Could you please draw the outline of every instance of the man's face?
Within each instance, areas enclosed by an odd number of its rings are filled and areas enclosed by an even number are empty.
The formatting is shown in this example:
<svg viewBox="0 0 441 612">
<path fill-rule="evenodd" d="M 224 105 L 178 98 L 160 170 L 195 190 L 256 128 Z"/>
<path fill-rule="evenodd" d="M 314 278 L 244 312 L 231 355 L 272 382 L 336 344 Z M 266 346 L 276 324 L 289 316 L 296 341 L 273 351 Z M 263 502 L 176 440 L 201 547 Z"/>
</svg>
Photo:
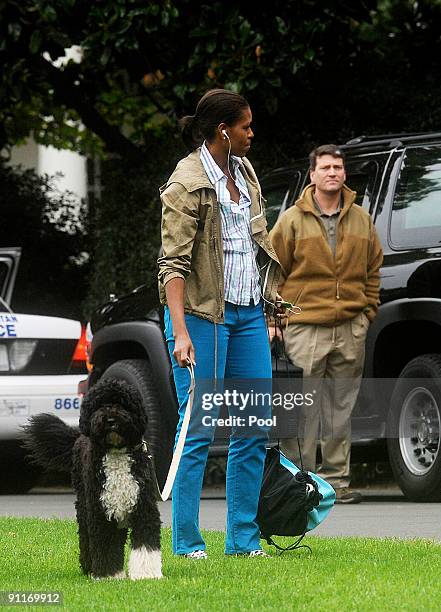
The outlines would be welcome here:
<svg viewBox="0 0 441 612">
<path fill-rule="evenodd" d="M 346 179 L 346 175 L 342 158 L 334 157 L 328 154 L 324 154 L 317 158 L 315 169 L 310 171 L 310 181 L 316 185 L 316 190 L 326 193 L 331 194 L 337 193 L 341 190 Z"/>
</svg>

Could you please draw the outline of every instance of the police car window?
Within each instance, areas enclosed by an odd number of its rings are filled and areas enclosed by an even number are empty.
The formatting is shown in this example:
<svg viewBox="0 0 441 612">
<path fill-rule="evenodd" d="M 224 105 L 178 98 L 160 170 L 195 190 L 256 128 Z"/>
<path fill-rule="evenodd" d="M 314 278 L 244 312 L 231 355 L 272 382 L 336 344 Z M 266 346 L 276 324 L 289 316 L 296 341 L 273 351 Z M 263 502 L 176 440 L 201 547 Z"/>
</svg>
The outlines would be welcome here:
<svg viewBox="0 0 441 612">
<path fill-rule="evenodd" d="M 288 196 L 288 191 L 286 186 L 281 186 L 279 187 L 265 190 L 264 194 L 267 201 L 266 208 L 267 226 L 268 232 L 273 227 L 279 215 L 280 211 L 286 207 L 286 203 Z"/>
<path fill-rule="evenodd" d="M 391 215 L 390 230 L 390 237 L 392 245 L 399 248 L 440 246 L 441 242 L 441 146 L 427 147 L 410 148 L 405 151 L 398 181 Z"/>
<path fill-rule="evenodd" d="M 0 295 L 4 295 L 3 294 L 5 290 L 5 282 L 8 274 L 9 266 L 4 261 L 0 261 Z"/>
</svg>

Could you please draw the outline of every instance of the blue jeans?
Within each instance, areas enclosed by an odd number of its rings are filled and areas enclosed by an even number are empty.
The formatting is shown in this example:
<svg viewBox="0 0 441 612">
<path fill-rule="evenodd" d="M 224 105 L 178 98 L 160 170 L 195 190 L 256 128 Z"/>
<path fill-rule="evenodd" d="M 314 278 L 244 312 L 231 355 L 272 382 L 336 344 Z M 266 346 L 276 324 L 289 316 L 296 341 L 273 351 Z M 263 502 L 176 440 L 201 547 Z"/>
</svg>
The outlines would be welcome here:
<svg viewBox="0 0 441 612">
<path fill-rule="evenodd" d="M 213 380 L 215 376 L 215 359 L 217 363 L 216 378 L 265 379 L 270 382 L 272 374 L 270 348 L 262 305 L 238 306 L 225 302 L 225 323 L 216 324 L 193 315 L 185 315 L 186 325 L 195 349 L 195 370 L 196 388 L 198 379 Z M 257 510 L 266 452 L 267 435 L 230 436 L 226 481 L 227 517 L 225 554 L 232 554 L 248 552 L 260 548 L 260 532 L 256 520 Z M 172 541 L 174 554 L 184 554 L 196 550 L 205 550 L 205 544 L 199 529 L 199 505 L 204 473 L 211 436 L 188 433 L 172 494 Z M 165 311 L 165 334 L 172 362 L 175 383 L 179 405 L 179 418 L 176 437 L 177 442 L 187 402 L 190 377 L 187 369 L 179 367 L 173 356 L 174 344 L 170 314 L 166 306 Z M 195 396 L 191 419 L 201 417 L 202 406 Z M 270 417 L 270 406 L 265 415 Z M 215 357 L 215 343 L 218 349 Z"/>
</svg>

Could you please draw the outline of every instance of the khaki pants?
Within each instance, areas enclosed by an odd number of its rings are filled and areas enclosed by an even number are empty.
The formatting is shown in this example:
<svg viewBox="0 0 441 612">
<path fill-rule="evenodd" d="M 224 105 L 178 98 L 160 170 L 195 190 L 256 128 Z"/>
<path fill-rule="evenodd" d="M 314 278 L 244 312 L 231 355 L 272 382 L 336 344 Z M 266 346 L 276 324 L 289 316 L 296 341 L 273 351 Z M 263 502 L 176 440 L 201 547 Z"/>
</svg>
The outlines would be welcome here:
<svg viewBox="0 0 441 612">
<path fill-rule="evenodd" d="M 350 476 L 351 415 L 359 390 L 364 361 L 366 335 L 370 322 L 364 313 L 359 313 L 356 317 L 336 327 L 304 324 L 291 324 L 284 332 L 285 349 L 288 356 L 295 364 L 303 369 L 303 393 L 312 392 L 315 398 L 313 405 L 308 407 L 304 406 L 299 419 L 299 433 L 304 469 L 316 472 L 316 446 L 320 428 L 320 436 L 322 460 L 318 473 L 325 478 L 336 488 L 349 486 Z M 298 465 L 300 461 L 297 438 L 283 440 L 281 444 L 282 451 Z"/>
</svg>

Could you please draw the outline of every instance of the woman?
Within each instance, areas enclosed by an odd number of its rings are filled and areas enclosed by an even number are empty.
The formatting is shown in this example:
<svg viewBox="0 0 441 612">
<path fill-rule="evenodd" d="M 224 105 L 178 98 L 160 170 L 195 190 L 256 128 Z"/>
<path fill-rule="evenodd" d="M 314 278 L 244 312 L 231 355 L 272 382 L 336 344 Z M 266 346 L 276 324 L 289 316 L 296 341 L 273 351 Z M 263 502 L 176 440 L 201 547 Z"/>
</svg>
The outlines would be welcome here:
<svg viewBox="0 0 441 612">
<path fill-rule="evenodd" d="M 159 281 L 161 301 L 165 306 L 165 331 L 173 367 L 174 378 L 180 407 L 176 441 L 182 424 L 189 384 L 189 373 L 185 366 L 190 362 L 195 365 L 195 382 L 228 378 L 271 380 L 271 357 L 262 304 L 275 306 L 280 267 L 268 236 L 259 183 L 250 162 L 246 158 L 254 135 L 251 127 L 252 115 L 248 102 L 240 95 L 226 90 L 215 89 L 207 92 L 197 104 L 195 115 L 182 119 L 183 138 L 191 153 L 180 161 L 165 186 L 161 188 L 163 256 L 159 260 Z M 260 547 L 256 516 L 266 451 L 266 435 L 231 436 L 229 447 L 226 482 L 227 514 L 226 555 L 267 556 Z M 172 502 L 173 553 L 195 559 L 207 559 L 205 544 L 198 527 L 199 504 L 205 466 L 212 432 L 188 433 L 173 491 Z M 201 416 L 201 405 L 195 401 L 191 421 Z"/>
</svg>

